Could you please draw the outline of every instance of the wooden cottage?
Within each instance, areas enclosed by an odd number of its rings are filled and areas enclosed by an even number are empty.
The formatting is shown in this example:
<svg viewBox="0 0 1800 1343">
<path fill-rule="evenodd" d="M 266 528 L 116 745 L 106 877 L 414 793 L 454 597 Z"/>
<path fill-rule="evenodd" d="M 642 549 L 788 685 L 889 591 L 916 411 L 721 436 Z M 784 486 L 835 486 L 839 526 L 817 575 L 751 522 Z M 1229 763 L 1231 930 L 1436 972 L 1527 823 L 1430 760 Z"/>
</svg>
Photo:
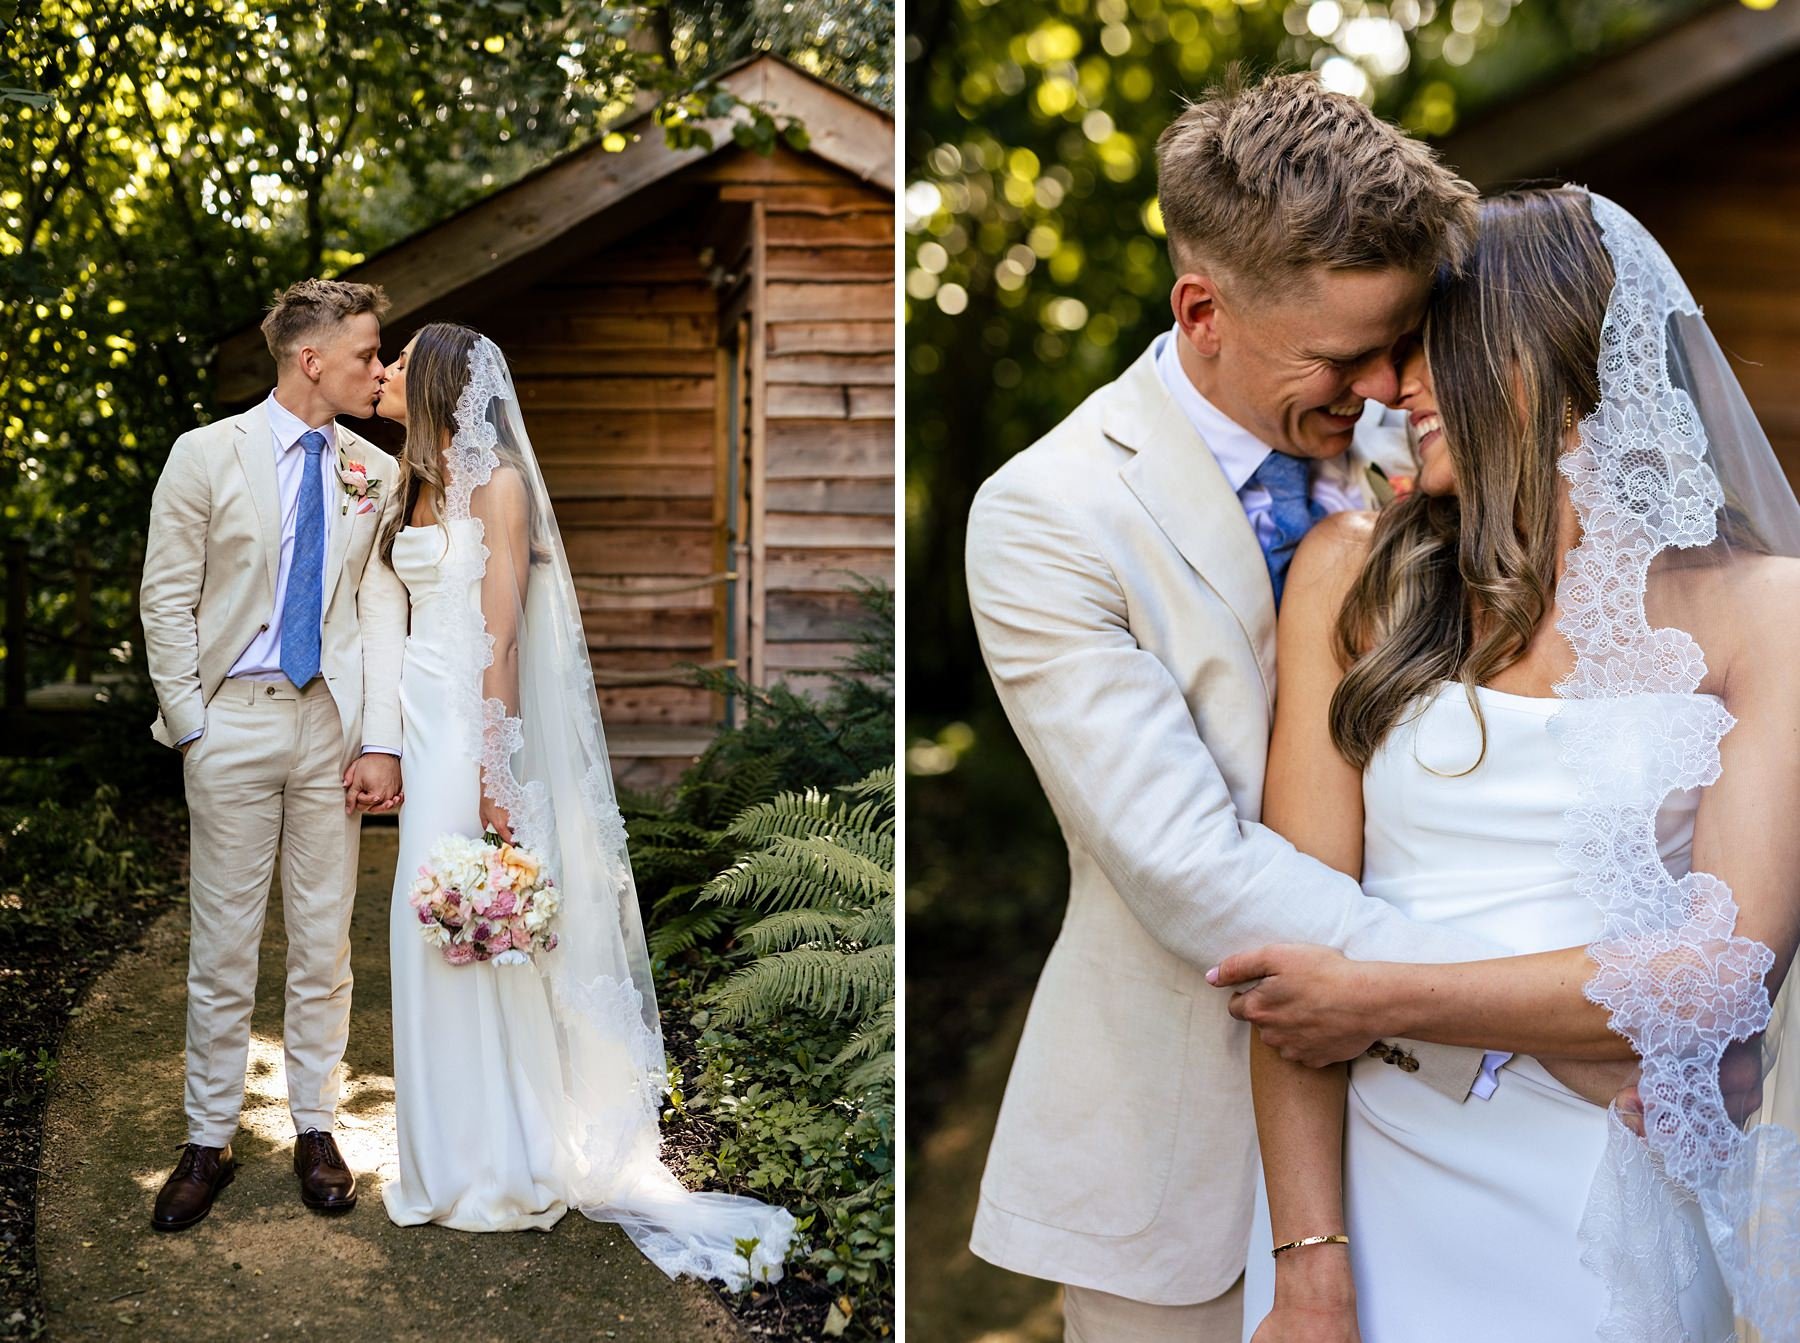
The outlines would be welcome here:
<svg viewBox="0 0 1800 1343">
<path fill-rule="evenodd" d="M 617 128 L 634 139 L 619 153 L 592 143 L 343 274 L 386 289 L 389 358 L 418 326 L 437 319 L 464 322 L 493 337 L 509 358 L 582 601 L 614 766 L 627 786 L 651 786 L 669 780 L 706 745 L 729 709 L 696 685 L 682 663 L 736 668 L 754 684 L 805 683 L 839 664 L 857 608 L 851 575 L 893 582 L 895 469 L 894 121 L 885 113 L 775 57 L 759 56 L 728 71 L 717 81 L 743 99 L 803 122 L 811 146 L 764 155 L 734 145 L 728 121 L 709 123 L 715 150 L 672 150 L 650 119 Z M 217 359 L 220 404 L 245 405 L 266 393 L 274 374 L 258 329 L 250 324 L 224 340 Z"/>
<path fill-rule="evenodd" d="M 1521 184 L 1581 183 L 1616 200 L 1636 215 L 1663 245 L 1702 307 L 1791 480 L 1800 488 L 1800 230 L 1793 222 L 1800 217 L 1800 6 L 1785 4 L 1761 11 L 1727 0 L 1577 74 L 1510 101 L 1455 133 L 1439 147 L 1445 158 L 1485 192 Z"/>
</svg>

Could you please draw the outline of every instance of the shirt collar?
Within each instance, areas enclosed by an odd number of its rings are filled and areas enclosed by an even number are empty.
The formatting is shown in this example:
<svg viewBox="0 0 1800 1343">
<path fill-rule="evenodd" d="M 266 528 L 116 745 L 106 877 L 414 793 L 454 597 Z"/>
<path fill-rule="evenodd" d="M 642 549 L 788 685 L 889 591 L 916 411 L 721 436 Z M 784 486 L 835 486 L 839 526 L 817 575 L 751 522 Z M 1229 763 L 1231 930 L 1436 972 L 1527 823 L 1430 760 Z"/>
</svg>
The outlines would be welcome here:
<svg viewBox="0 0 1800 1343">
<path fill-rule="evenodd" d="M 337 429 L 335 418 L 320 426 L 310 426 L 282 405 L 271 390 L 265 402 L 265 410 L 274 438 L 278 455 L 286 453 L 297 445 L 300 438 L 315 428 L 326 437 L 327 451 L 335 453 L 337 446 Z"/>
<path fill-rule="evenodd" d="M 1155 359 L 1159 377 L 1214 456 L 1234 492 L 1241 491 L 1272 450 L 1249 431 L 1228 417 L 1197 390 L 1180 364 L 1176 342 L 1180 336 L 1178 326 L 1156 337 Z"/>
</svg>

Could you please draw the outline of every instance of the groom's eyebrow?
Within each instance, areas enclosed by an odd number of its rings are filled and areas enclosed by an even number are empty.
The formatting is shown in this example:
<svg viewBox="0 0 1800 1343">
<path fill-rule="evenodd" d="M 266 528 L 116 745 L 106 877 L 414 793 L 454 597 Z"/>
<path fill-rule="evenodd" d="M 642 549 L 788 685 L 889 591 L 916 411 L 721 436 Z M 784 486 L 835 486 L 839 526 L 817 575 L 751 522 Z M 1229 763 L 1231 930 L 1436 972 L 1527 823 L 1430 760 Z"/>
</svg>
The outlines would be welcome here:
<svg viewBox="0 0 1800 1343">
<path fill-rule="evenodd" d="M 1362 362 L 1386 347 L 1376 346 L 1358 351 L 1346 353 L 1328 350 L 1321 350 L 1313 352 L 1310 357 L 1324 361 L 1336 363 L 1353 363 Z"/>
</svg>

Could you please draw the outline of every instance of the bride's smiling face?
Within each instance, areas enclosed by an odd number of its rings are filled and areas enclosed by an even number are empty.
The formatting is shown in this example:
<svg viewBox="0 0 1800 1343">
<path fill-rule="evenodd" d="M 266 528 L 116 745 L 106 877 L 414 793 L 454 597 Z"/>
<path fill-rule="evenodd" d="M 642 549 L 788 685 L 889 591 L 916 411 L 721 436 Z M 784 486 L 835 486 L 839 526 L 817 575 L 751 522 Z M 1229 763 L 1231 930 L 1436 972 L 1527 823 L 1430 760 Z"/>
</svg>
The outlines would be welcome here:
<svg viewBox="0 0 1800 1343">
<path fill-rule="evenodd" d="M 407 418 L 407 407 L 405 381 L 405 371 L 417 339 L 416 335 L 402 350 L 395 360 L 387 366 L 375 408 L 376 415 L 405 425 Z"/>
<path fill-rule="evenodd" d="M 1400 365 L 1399 398 L 1392 404 L 1409 414 L 1409 431 L 1419 463 L 1416 486 L 1421 493 L 1435 496 L 1454 495 L 1457 490 L 1457 479 L 1445 437 L 1429 364 L 1421 341 L 1412 340 Z"/>
</svg>

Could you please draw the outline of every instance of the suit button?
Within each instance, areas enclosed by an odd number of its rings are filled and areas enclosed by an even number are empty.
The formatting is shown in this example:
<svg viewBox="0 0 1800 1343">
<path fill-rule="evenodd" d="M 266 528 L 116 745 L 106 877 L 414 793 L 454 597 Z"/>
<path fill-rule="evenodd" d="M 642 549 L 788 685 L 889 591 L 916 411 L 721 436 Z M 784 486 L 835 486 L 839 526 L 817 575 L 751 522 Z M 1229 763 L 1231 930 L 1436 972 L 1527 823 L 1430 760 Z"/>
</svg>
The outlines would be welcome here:
<svg viewBox="0 0 1800 1343">
<path fill-rule="evenodd" d="M 260 626 L 261 632 L 267 632 L 269 628 L 269 624 L 265 623 Z"/>
<path fill-rule="evenodd" d="M 271 684 L 265 687 L 265 691 L 266 695 L 273 697 L 275 693 L 275 686 Z"/>
<path fill-rule="evenodd" d="M 1398 1065 L 1403 1072 L 1412 1073 L 1418 1071 L 1420 1067 L 1418 1060 L 1410 1055 L 1403 1055 L 1398 1062 Z"/>
</svg>

